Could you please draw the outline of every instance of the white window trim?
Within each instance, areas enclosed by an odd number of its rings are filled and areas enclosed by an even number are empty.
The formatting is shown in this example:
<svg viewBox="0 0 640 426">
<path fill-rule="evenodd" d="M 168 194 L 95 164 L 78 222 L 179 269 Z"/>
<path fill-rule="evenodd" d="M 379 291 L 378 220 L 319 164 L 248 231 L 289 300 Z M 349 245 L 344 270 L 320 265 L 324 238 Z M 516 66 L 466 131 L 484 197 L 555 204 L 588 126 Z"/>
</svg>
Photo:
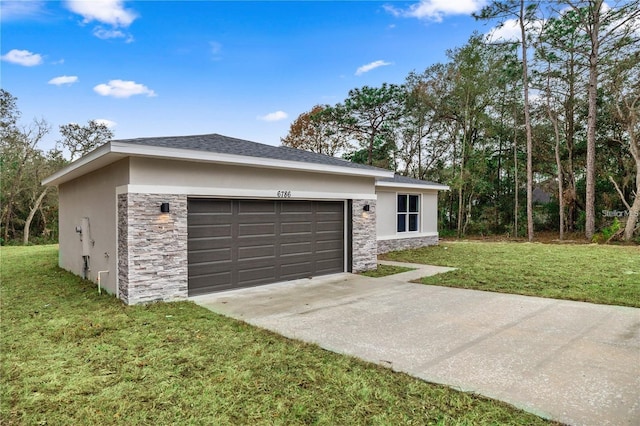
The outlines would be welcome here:
<svg viewBox="0 0 640 426">
<path fill-rule="evenodd" d="M 395 202 L 396 210 L 395 208 L 396 227 L 395 225 L 396 236 L 410 235 L 413 236 L 422 233 L 422 202 L 423 198 L 421 193 L 400 192 L 396 192 Z M 418 196 L 418 212 L 409 212 L 409 199 L 407 199 L 407 212 L 398 212 L 398 195 L 411 196 Z M 409 231 L 409 213 L 417 213 L 418 217 L 418 226 L 416 231 Z M 398 231 L 398 214 L 405 214 L 407 218 L 406 223 L 407 231 Z"/>
</svg>

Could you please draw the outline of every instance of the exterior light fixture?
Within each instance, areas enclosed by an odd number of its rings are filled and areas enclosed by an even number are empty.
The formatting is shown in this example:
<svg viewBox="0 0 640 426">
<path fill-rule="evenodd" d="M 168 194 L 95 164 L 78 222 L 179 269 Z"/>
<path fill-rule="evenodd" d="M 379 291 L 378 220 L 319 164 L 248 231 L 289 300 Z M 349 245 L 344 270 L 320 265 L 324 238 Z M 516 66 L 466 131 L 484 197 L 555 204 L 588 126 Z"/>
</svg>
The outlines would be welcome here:
<svg viewBox="0 0 640 426">
<path fill-rule="evenodd" d="M 363 207 L 363 211 L 367 212 L 370 211 L 370 206 L 369 204 L 365 204 Z"/>
<path fill-rule="evenodd" d="M 163 213 L 169 213 L 170 211 L 170 207 L 169 203 L 165 202 L 163 203 L 162 203 L 160 207 L 160 211 Z"/>
</svg>

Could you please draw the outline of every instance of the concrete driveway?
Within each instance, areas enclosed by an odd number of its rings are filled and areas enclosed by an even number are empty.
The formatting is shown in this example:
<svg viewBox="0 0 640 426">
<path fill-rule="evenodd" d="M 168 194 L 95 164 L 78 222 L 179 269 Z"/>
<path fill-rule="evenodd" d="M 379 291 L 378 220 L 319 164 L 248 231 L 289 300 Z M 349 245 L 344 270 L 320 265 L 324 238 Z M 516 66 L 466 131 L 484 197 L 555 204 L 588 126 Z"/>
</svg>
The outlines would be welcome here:
<svg viewBox="0 0 640 426">
<path fill-rule="evenodd" d="M 195 297 L 193 301 L 212 310 L 276 332 L 290 338 L 311 342 L 329 350 L 350 355 L 404 372 L 427 381 L 444 384 L 504 401 L 531 412 L 572 425 L 640 425 L 640 309 L 630 308 L 413 284 L 407 281 L 444 270 L 439 268 L 415 265 L 418 270 L 383 278 L 368 278 L 348 273 Z"/>
</svg>

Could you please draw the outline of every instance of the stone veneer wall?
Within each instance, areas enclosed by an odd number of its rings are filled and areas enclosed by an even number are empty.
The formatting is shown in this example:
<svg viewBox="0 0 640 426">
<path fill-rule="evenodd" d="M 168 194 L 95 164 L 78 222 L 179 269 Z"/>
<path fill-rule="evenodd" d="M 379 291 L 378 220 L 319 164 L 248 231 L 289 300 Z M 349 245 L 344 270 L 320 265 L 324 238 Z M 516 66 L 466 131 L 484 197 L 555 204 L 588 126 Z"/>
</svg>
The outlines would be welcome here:
<svg viewBox="0 0 640 426">
<path fill-rule="evenodd" d="M 182 195 L 144 194 L 129 193 L 118 195 L 118 283 L 119 297 L 127 304 L 186 299 L 188 295 L 187 223 L 187 197 Z M 160 205 L 163 201 L 170 203 L 170 213 L 160 213 Z"/>
<path fill-rule="evenodd" d="M 391 251 L 411 249 L 432 245 L 437 245 L 439 241 L 439 237 L 437 235 L 433 236 L 428 236 L 409 238 L 404 238 L 384 240 L 377 240 L 377 249 L 379 254 L 386 253 Z"/>
<path fill-rule="evenodd" d="M 352 272 L 356 273 L 378 268 L 377 267 L 376 221 L 376 200 L 352 200 Z M 366 212 L 362 209 L 367 203 L 370 207 L 370 211 Z"/>
</svg>

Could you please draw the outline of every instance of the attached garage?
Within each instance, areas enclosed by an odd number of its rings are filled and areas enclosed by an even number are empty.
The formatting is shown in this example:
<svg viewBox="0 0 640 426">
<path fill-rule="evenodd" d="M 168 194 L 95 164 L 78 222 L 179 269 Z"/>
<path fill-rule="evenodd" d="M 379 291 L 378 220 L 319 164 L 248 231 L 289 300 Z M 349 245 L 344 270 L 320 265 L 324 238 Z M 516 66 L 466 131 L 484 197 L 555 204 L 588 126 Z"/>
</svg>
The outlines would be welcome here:
<svg viewBox="0 0 640 426">
<path fill-rule="evenodd" d="M 342 272 L 345 272 L 345 251 L 344 202 L 324 201 L 304 201 L 209 199 L 189 198 L 188 203 L 188 295 L 190 296 L 225 290 Z"/>
<path fill-rule="evenodd" d="M 70 164 L 45 180 L 43 184 L 57 186 L 59 195 L 59 266 L 93 281 L 128 304 L 187 299 L 195 295 L 337 273 L 366 271 L 377 267 L 377 254 L 386 251 L 437 243 L 437 191 L 447 188 L 441 185 L 397 176 L 391 171 L 354 163 L 342 159 L 290 148 L 266 145 L 216 134 L 147 138 L 110 141 Z M 414 202 L 404 211 L 399 200 L 406 199 Z M 410 224 L 401 228 L 401 220 Z"/>
</svg>

